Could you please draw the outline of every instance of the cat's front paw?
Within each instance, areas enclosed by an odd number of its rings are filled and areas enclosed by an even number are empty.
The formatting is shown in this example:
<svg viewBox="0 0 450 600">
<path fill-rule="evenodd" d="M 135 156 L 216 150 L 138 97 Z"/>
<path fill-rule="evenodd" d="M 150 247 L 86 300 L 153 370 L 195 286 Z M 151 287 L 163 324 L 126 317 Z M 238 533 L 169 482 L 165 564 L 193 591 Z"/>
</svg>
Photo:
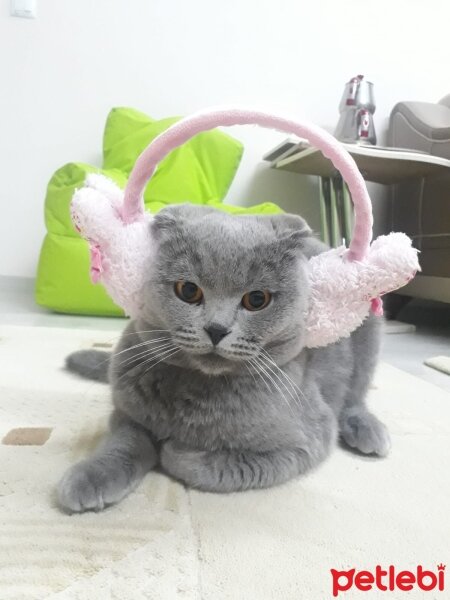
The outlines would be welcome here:
<svg viewBox="0 0 450 600">
<path fill-rule="evenodd" d="M 362 454 L 374 454 L 383 457 L 388 454 L 391 447 L 391 442 L 389 433 L 385 425 L 373 414 L 365 410 L 357 413 L 348 415 L 341 423 L 341 435 L 346 444 L 352 448 L 359 450 Z"/>
<path fill-rule="evenodd" d="M 128 493 L 129 489 L 120 480 L 120 476 L 117 480 L 111 470 L 94 460 L 79 462 L 68 470 L 58 485 L 57 490 L 57 495 L 60 507 L 69 513 L 102 510 L 107 506 L 116 503 Z"/>
</svg>

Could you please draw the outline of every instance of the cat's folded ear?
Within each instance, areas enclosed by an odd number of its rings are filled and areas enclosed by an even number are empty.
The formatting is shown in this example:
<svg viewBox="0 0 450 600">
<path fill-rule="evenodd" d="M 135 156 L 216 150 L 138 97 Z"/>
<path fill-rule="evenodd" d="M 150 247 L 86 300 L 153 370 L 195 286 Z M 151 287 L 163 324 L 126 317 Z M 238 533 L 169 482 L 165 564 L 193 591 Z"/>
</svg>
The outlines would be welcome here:
<svg viewBox="0 0 450 600">
<path fill-rule="evenodd" d="M 152 223 L 152 232 L 157 239 L 161 237 L 164 233 L 173 232 L 176 228 L 180 229 L 186 222 L 198 221 L 209 214 L 216 212 L 216 209 L 204 206 L 193 205 L 186 203 L 185 204 L 171 205 L 167 206 L 154 216 Z"/>
<path fill-rule="evenodd" d="M 301 216 L 290 214 L 279 214 L 266 217 L 271 227 L 276 234 L 278 247 L 284 251 L 297 253 L 301 251 L 302 255 L 308 259 L 327 250 L 327 246 L 317 238 L 305 220 Z"/>
<path fill-rule="evenodd" d="M 171 211 L 164 209 L 156 214 L 153 219 L 151 223 L 151 228 L 152 234 L 156 240 L 160 240 L 167 237 L 168 234 L 172 234 L 174 231 L 178 229 L 181 224 L 182 219 Z"/>
<path fill-rule="evenodd" d="M 277 234 L 281 238 L 289 236 L 294 233 L 296 238 L 301 237 L 313 236 L 312 230 L 304 219 L 298 215 L 290 214 L 285 214 L 281 214 L 271 215 L 268 219 L 273 229 Z"/>
<path fill-rule="evenodd" d="M 284 251 L 290 251 L 303 250 L 307 239 L 312 237 L 313 233 L 311 229 L 303 218 L 297 215 L 289 214 L 280 214 L 276 215 L 272 215 L 267 219 L 276 235 L 277 243 L 278 247 Z"/>
</svg>

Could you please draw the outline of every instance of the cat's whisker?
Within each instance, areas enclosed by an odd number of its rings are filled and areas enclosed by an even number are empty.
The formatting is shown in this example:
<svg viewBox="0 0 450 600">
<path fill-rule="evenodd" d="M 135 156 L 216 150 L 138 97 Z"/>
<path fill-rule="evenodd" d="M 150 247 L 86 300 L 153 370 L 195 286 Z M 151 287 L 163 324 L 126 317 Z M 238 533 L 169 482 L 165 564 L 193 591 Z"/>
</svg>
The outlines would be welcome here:
<svg viewBox="0 0 450 600">
<path fill-rule="evenodd" d="M 114 366 L 118 367 L 129 362 L 135 362 L 135 360 L 139 360 L 139 358 L 152 350 L 156 349 L 160 346 L 155 346 L 152 344 L 163 343 L 172 343 L 170 338 L 158 338 L 154 340 L 150 340 L 147 342 L 133 346 L 124 350 L 113 355 L 115 357 L 126 352 L 145 346 L 149 347 L 149 349 L 146 349 L 142 352 L 134 355 L 118 363 Z M 112 357 L 108 357 L 103 363 L 108 362 Z"/>
<path fill-rule="evenodd" d="M 121 333 L 118 335 L 108 339 L 109 340 L 105 340 L 105 343 L 110 343 L 115 342 L 123 337 L 131 336 L 133 335 L 137 335 L 141 333 L 170 333 L 170 331 L 166 329 L 156 329 L 154 330 L 145 330 L 133 332 L 125 334 L 126 333 Z"/>
<path fill-rule="evenodd" d="M 157 362 L 150 366 L 150 368 L 146 369 L 142 374 L 139 379 L 143 377 L 146 374 L 158 364 L 161 362 L 170 358 L 176 354 L 182 349 L 175 347 L 175 349 L 166 351 L 167 352 L 171 352 L 171 353 L 161 358 Z M 150 360 L 153 360 L 158 357 L 154 357 Z"/>
<path fill-rule="evenodd" d="M 276 363 L 272 357 L 267 351 L 265 348 L 261 347 L 259 349 L 262 356 L 263 357 L 267 360 L 275 367 L 280 371 L 281 371 L 292 387 L 294 389 L 295 389 L 302 394 L 303 394 L 302 390 L 299 387 L 280 366 Z"/>
<path fill-rule="evenodd" d="M 293 413 L 292 408 L 292 407 L 284 394 L 282 390 L 271 375 L 267 372 L 266 368 L 267 364 L 266 366 L 261 360 L 260 357 L 255 357 L 255 359 L 251 359 L 255 362 L 259 368 L 264 374 L 271 382 L 278 391 L 288 407 Z"/>
<path fill-rule="evenodd" d="M 145 365 L 155 360 L 160 358 L 160 357 L 166 358 L 166 354 L 171 352 L 176 349 L 178 352 L 179 350 L 175 345 L 171 346 L 173 347 L 162 350 L 158 350 L 156 354 L 152 356 L 148 359 L 143 361 L 136 364 L 126 371 L 116 380 L 115 385 L 123 379 L 124 377 L 132 375 L 133 371 L 144 366 Z"/>
<path fill-rule="evenodd" d="M 267 360 L 269 360 L 271 364 L 277 368 L 291 385 L 293 389 L 297 390 L 298 393 L 302 396 L 306 403 L 309 407 L 311 406 L 309 400 L 302 390 L 290 377 L 284 370 L 279 367 L 270 355 L 265 349 L 261 347 L 261 352 Z"/>
<path fill-rule="evenodd" d="M 155 346 L 154 346 L 120 362 L 116 366 L 118 367 L 124 365 L 128 365 L 138 361 L 145 357 L 150 355 L 171 345 L 173 345 L 171 341 L 167 341 Z"/>
<path fill-rule="evenodd" d="M 293 382 L 287 374 L 268 354 L 263 348 L 261 351 L 260 358 L 265 360 L 271 365 L 277 369 L 288 382 L 293 391 L 297 396 L 297 392 L 301 392 L 300 388 Z"/>
<path fill-rule="evenodd" d="M 161 337 L 137 344 L 119 352 L 114 352 L 108 353 L 108 357 L 104 360 L 97 364 L 97 367 L 103 366 L 105 364 L 111 361 L 112 356 L 117 356 L 126 352 L 128 352 L 142 346 L 149 345 L 161 341 L 169 340 L 169 337 Z M 123 334 L 126 335 L 135 335 L 133 334 Z M 123 363 L 119 363 L 119 365 L 121 364 Z M 163 331 L 165 330 L 160 330 Z"/>
<path fill-rule="evenodd" d="M 143 333 L 154 333 L 165 332 L 169 333 L 171 331 L 167 329 L 153 329 L 151 330 L 138 330 L 134 332 L 126 334 L 123 334 L 123 336 L 135 335 Z"/>
<path fill-rule="evenodd" d="M 114 352 L 114 356 L 118 356 L 126 352 L 128 352 L 136 349 L 140 347 L 147 346 L 160 341 L 164 341 L 172 338 L 166 336 L 166 337 L 155 338 L 150 340 L 145 341 L 134 345 L 119 352 Z"/>
<path fill-rule="evenodd" d="M 178 348 L 174 345 L 172 344 L 168 347 L 166 347 L 151 354 L 153 355 L 148 358 L 149 359 L 144 360 L 137 365 L 133 366 L 131 370 L 132 370 L 138 367 L 141 367 L 151 362 L 172 351 L 176 348 Z"/>
<path fill-rule="evenodd" d="M 253 379 L 255 383 L 256 388 L 260 389 L 259 380 L 261 380 L 271 395 L 273 392 L 269 385 L 262 375 L 260 370 L 258 369 L 256 365 L 252 364 L 249 360 L 244 363 Z M 258 378 L 258 381 L 255 377 L 252 370 L 250 368 L 251 365 L 255 371 Z M 250 366 L 249 365 L 246 363 L 250 363 Z"/>
<path fill-rule="evenodd" d="M 252 377 L 255 383 L 255 386 L 257 386 L 257 382 L 255 377 L 248 364 L 249 361 L 245 361 L 244 364 L 248 371 Z"/>
<path fill-rule="evenodd" d="M 248 361 L 254 369 L 255 369 L 256 373 L 263 382 L 267 388 L 270 394 L 272 391 L 266 380 L 263 378 L 260 371 L 256 365 L 253 361 L 253 359 L 248 359 L 250 360 L 245 362 L 247 363 Z M 256 380 L 254 376 L 253 377 L 256 385 Z M 252 374 L 252 373 L 249 368 L 250 373 Z"/>
<path fill-rule="evenodd" d="M 302 393 L 301 389 L 299 387 L 289 376 L 273 359 L 264 348 L 261 348 L 262 359 L 263 358 L 268 361 L 275 367 L 280 371 L 281 371 L 283 375 L 288 381 L 293 389 L 297 390 L 298 392 Z"/>
<path fill-rule="evenodd" d="M 285 389 L 294 402 L 299 403 L 300 398 L 299 397 L 295 390 L 294 391 L 295 396 L 293 394 L 286 384 L 277 372 L 272 369 L 270 365 L 266 362 L 264 363 L 263 361 L 264 366 L 274 375 L 280 383 Z M 283 371 L 277 367 L 283 376 L 285 375 Z M 263 356 L 259 357 L 261 361 L 266 358 Z"/>
<path fill-rule="evenodd" d="M 267 370 L 266 367 L 262 362 L 257 356 L 256 361 L 256 362 L 259 368 L 262 372 L 269 380 L 280 394 L 286 405 L 290 410 L 293 413 L 291 405 L 289 401 L 286 397 L 283 391 L 277 383 L 273 377 Z"/>
</svg>

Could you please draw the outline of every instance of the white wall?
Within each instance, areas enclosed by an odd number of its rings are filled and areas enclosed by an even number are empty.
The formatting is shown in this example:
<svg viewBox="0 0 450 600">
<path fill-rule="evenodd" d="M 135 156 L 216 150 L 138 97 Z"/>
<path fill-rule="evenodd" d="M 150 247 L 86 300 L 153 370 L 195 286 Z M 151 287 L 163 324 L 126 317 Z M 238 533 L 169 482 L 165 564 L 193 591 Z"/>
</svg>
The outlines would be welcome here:
<svg viewBox="0 0 450 600">
<path fill-rule="evenodd" d="M 112 106 L 131 105 L 156 117 L 187 113 L 208 105 L 234 103 L 265 106 L 306 117 L 333 130 L 337 117 L 337 107 L 345 80 L 361 71 L 374 81 L 377 99 L 376 125 L 380 134 L 385 128 L 391 107 L 400 99 L 436 100 L 449 91 L 450 47 L 449 40 L 450 6 L 449 0 L 277 0 L 48 0 L 38 0 L 38 17 L 35 21 L 9 17 L 9 0 L 0 0 L 0 204 L 2 211 L 0 234 L 0 274 L 33 276 L 44 231 L 43 206 L 46 184 L 54 170 L 71 159 L 97 163 L 100 158 L 102 129 L 106 115 Z M 259 163 L 260 156 L 280 138 L 278 134 L 247 128 L 232 132 L 243 140 L 246 146 L 245 160 L 227 199 L 239 203 L 273 200 L 292 210 L 298 210 L 318 226 L 315 182 L 292 174 L 269 171 Z"/>
</svg>

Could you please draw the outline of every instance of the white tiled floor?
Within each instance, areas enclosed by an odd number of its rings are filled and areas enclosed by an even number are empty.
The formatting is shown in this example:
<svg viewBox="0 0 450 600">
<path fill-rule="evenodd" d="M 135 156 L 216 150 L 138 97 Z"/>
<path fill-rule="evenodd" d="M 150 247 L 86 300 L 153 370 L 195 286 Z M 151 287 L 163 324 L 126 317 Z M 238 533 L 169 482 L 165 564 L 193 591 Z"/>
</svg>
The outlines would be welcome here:
<svg viewBox="0 0 450 600">
<path fill-rule="evenodd" d="M 423 360 L 438 355 L 450 355 L 450 305 L 430 305 L 418 302 L 413 302 L 401 312 L 400 317 L 416 325 L 416 332 L 384 335 L 381 357 L 384 361 L 450 391 L 450 376 L 439 372 L 424 365 Z M 56 314 L 36 306 L 33 297 L 33 281 L 17 278 L 0 277 L 0 324 L 10 324 L 38 326 L 104 330 L 119 334 L 125 326 L 126 319 L 100 317 L 90 317 Z"/>
</svg>

